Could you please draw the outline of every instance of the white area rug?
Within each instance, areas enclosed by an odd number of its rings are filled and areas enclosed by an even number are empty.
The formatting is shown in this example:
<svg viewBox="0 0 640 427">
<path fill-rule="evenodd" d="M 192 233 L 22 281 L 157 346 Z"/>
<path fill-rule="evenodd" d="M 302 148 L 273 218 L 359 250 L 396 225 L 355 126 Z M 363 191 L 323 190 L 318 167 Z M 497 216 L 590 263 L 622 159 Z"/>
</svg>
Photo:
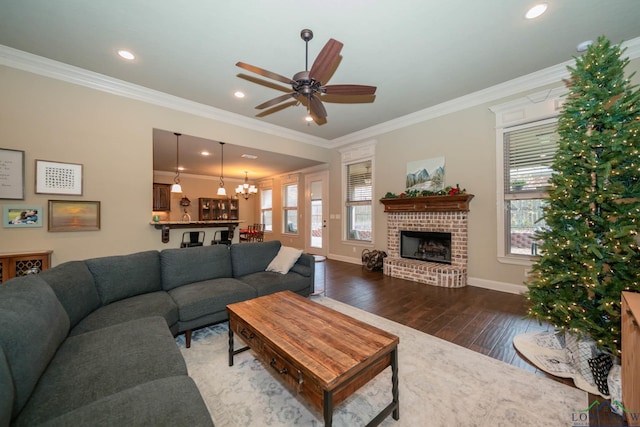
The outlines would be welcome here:
<svg viewBox="0 0 640 427">
<path fill-rule="evenodd" d="M 318 297 L 315 301 L 400 336 L 399 353 L 400 419 L 396 421 L 390 416 L 383 422 L 382 426 L 548 426 L 573 425 L 576 413 L 587 408 L 588 398 L 585 392 L 542 377 L 391 321 L 324 297 Z M 189 375 L 196 381 L 217 427 L 238 426 L 323 426 L 322 415 L 294 394 L 290 388 L 282 383 L 248 351 L 235 356 L 233 368 L 228 366 L 228 324 L 224 323 L 194 332 L 191 349 L 185 349 L 183 335 L 176 338 L 188 367 Z M 391 401 L 391 372 L 388 368 L 335 409 L 333 425 L 348 427 L 365 425 Z M 243 343 L 236 340 L 236 349 Z"/>
</svg>

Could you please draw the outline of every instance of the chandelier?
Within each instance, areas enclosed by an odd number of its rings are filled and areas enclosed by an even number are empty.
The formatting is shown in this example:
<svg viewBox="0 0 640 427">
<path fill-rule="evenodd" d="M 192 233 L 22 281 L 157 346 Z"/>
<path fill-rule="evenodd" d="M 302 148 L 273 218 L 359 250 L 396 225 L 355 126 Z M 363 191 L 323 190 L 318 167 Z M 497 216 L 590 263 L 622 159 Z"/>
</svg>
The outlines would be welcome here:
<svg viewBox="0 0 640 427">
<path fill-rule="evenodd" d="M 247 201 L 252 194 L 256 194 L 258 192 L 257 188 L 253 185 L 249 185 L 248 180 L 247 171 L 245 171 L 245 177 L 244 184 L 239 184 L 235 191 L 237 196 L 242 196 Z"/>
</svg>

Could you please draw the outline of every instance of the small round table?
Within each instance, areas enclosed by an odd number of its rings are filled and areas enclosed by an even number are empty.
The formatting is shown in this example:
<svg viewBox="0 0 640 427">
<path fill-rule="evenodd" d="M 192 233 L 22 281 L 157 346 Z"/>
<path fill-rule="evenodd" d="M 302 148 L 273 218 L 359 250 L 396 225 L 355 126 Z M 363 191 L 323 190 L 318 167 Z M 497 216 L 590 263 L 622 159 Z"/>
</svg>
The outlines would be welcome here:
<svg viewBox="0 0 640 427">
<path fill-rule="evenodd" d="M 318 267 L 321 266 L 323 271 L 322 276 L 323 277 L 322 286 L 318 286 L 318 281 L 314 279 L 314 288 L 312 296 L 325 296 L 326 286 L 326 264 L 327 257 L 320 255 L 311 255 L 314 257 L 316 272 Z M 317 273 L 316 276 L 317 278 Z"/>
</svg>

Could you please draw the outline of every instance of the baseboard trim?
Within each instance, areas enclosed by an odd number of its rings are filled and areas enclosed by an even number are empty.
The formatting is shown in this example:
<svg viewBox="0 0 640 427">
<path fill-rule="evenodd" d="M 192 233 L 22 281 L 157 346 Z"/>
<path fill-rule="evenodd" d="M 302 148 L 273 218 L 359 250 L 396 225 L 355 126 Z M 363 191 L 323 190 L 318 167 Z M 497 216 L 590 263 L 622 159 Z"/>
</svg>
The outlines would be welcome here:
<svg viewBox="0 0 640 427">
<path fill-rule="evenodd" d="M 357 258 L 334 254 L 330 254 L 326 257 L 328 257 L 328 259 L 340 261 L 355 264 L 362 264 L 362 258 L 360 257 Z"/>
<path fill-rule="evenodd" d="M 527 291 L 527 287 L 522 284 L 515 284 L 490 280 L 471 277 L 467 277 L 467 285 L 477 287 L 493 290 L 509 293 L 516 294 L 522 294 Z"/>
<path fill-rule="evenodd" d="M 467 285 L 487 289 L 514 294 L 522 294 L 527 291 L 527 287 L 522 284 L 515 284 L 490 280 L 471 277 L 467 277 Z M 327 258 L 333 260 L 345 262 L 360 265 L 362 264 L 362 259 L 335 254 L 328 254 Z"/>
</svg>

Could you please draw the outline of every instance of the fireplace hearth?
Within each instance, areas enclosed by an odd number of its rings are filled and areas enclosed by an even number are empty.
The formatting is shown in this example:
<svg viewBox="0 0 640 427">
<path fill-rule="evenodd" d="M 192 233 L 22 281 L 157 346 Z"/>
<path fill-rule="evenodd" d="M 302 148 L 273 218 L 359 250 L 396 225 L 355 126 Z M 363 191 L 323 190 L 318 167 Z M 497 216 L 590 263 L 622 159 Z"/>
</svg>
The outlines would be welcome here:
<svg viewBox="0 0 640 427">
<path fill-rule="evenodd" d="M 432 196 L 409 198 L 382 199 L 387 215 L 387 244 L 388 256 L 384 261 L 383 271 L 386 275 L 436 286 L 455 288 L 467 286 L 467 239 L 469 202 L 474 196 L 469 194 L 449 196 Z M 441 238 L 448 234 L 446 242 Z"/>
<path fill-rule="evenodd" d="M 451 233 L 400 230 L 400 255 L 402 258 L 441 263 L 446 264 L 451 264 Z"/>
</svg>

